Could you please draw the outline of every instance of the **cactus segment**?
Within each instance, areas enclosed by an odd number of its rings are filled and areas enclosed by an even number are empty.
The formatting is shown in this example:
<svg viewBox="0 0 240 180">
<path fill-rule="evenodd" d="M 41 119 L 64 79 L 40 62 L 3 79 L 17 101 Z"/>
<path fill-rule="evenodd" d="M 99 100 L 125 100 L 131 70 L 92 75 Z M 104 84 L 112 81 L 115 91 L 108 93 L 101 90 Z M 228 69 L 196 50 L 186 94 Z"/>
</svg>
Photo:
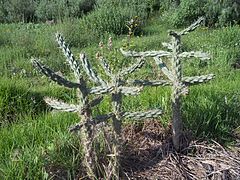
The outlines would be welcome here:
<svg viewBox="0 0 240 180">
<path fill-rule="evenodd" d="M 68 104 L 64 102 L 60 101 L 57 100 L 52 98 L 47 97 L 43 99 L 45 100 L 44 101 L 53 108 L 60 111 L 71 112 L 77 112 L 79 110 L 79 106 L 74 105 L 72 104 Z"/>
<path fill-rule="evenodd" d="M 172 83 L 171 81 L 163 80 L 131 80 L 133 81 L 128 81 L 129 85 L 130 84 L 141 86 L 154 86 L 152 87 L 157 86 L 167 86 L 172 84 Z"/>
<path fill-rule="evenodd" d="M 144 64 L 145 63 L 143 58 L 139 58 L 137 62 L 131 66 L 123 70 L 119 73 L 119 76 L 123 77 L 123 76 L 133 73 L 136 69 L 140 69 Z"/>
<path fill-rule="evenodd" d="M 160 57 L 165 56 L 170 57 L 171 55 L 172 54 L 166 51 L 149 51 L 143 52 L 129 51 L 125 51 L 121 48 L 120 50 L 123 55 L 127 57 L 153 57 L 158 56 Z"/>
<path fill-rule="evenodd" d="M 160 109 L 154 109 L 156 110 L 151 110 L 143 112 L 126 112 L 122 114 L 122 117 L 131 119 L 132 117 L 135 120 L 142 120 L 150 118 L 156 118 L 162 115 L 163 113 L 164 112 Z"/>
<path fill-rule="evenodd" d="M 79 88 L 81 85 L 80 84 L 69 81 L 57 74 L 49 68 L 40 63 L 38 60 L 34 59 L 33 58 L 32 62 L 35 67 L 39 69 L 42 73 L 53 81 L 59 84 L 60 85 L 64 86 L 68 88 Z"/>
<path fill-rule="evenodd" d="M 97 84 L 101 84 L 102 86 L 106 86 L 106 82 L 102 80 L 96 72 L 94 72 L 85 54 L 80 54 L 80 59 L 82 63 L 82 65 L 85 71 L 89 77 L 89 79 L 96 83 Z"/>
<path fill-rule="evenodd" d="M 190 26 L 179 33 L 178 33 L 180 36 L 185 35 L 193 31 L 199 26 L 200 26 L 200 24 L 206 19 L 204 17 L 200 17 L 197 21 L 190 25 Z"/>
<path fill-rule="evenodd" d="M 190 52 L 184 52 L 180 54 L 179 55 L 180 58 L 193 58 L 191 57 L 200 58 L 202 60 L 210 60 L 209 54 L 203 52 L 197 51 L 196 52 L 192 51 Z"/>
<path fill-rule="evenodd" d="M 65 43 L 64 39 L 61 35 L 60 33 L 56 33 L 56 40 L 59 46 L 62 50 L 62 51 L 67 59 L 67 61 L 70 66 L 70 67 L 73 71 L 76 79 L 79 79 L 81 77 L 80 66 L 78 61 L 76 61 L 73 54 L 66 43 Z"/>
</svg>

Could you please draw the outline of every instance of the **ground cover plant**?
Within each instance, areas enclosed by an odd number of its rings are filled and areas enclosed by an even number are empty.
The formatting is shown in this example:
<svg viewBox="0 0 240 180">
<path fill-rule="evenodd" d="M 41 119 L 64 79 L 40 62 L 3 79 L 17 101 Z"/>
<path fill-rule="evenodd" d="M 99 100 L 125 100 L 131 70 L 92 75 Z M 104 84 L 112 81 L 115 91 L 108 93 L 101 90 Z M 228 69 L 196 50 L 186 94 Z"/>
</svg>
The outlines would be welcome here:
<svg viewBox="0 0 240 180">
<path fill-rule="evenodd" d="M 196 76 L 212 73 L 216 75 L 215 81 L 198 86 L 191 86 L 189 96 L 182 96 L 182 118 L 186 129 L 190 129 L 195 140 L 180 154 L 173 153 L 170 140 L 171 132 L 169 122 L 171 118 L 171 89 L 167 87 L 145 87 L 138 96 L 123 98 L 122 105 L 122 110 L 138 111 L 163 107 L 164 115 L 154 120 L 142 122 L 134 122 L 126 120 L 123 123 L 123 149 L 120 158 L 124 178 L 175 179 L 199 179 L 199 177 L 217 179 L 221 178 L 230 179 L 237 179 L 239 167 L 239 108 L 240 101 L 239 82 L 240 76 L 237 66 L 239 60 L 240 30 L 239 25 L 233 25 L 222 28 L 211 28 L 201 27 L 186 36 L 182 36 L 182 51 L 200 50 L 212 55 L 211 59 L 206 63 L 194 58 L 183 62 L 183 73 L 187 76 Z M 54 97 L 70 104 L 76 104 L 76 90 L 63 88 L 48 80 L 35 70 L 29 60 L 33 57 L 37 57 L 56 71 L 58 75 L 63 74 L 71 80 L 72 75 L 56 45 L 54 33 L 60 30 L 66 37 L 66 41 L 70 43 L 73 54 L 78 53 L 81 48 L 88 56 L 97 72 L 103 72 L 99 60 L 95 60 L 95 54 L 99 49 L 98 44 L 100 40 L 107 42 L 109 36 L 96 38 L 79 26 L 80 19 L 71 19 L 66 22 L 50 25 L 44 24 L 0 24 L 0 64 L 1 84 L 0 88 L 1 112 L 4 121 L 0 128 L 0 179 L 59 179 L 74 179 L 85 178 L 82 173 L 83 147 L 79 137 L 68 132 L 70 125 L 79 123 L 79 117 L 73 113 L 56 113 L 48 108 L 43 104 L 43 97 Z M 166 18 L 156 13 L 155 16 L 150 16 L 141 28 L 143 33 L 138 36 L 132 36 L 130 46 L 133 51 L 145 51 L 165 48 L 161 43 L 167 40 L 167 29 L 176 29 L 170 24 L 162 19 Z M 147 59 L 148 63 L 129 77 L 135 79 L 139 77 L 150 80 L 162 78 L 162 74 L 154 63 Z M 104 54 L 113 69 L 124 67 L 134 62 L 134 59 L 124 58 L 119 52 L 109 57 Z M 106 96 L 100 106 L 93 108 L 93 116 L 100 114 L 106 114 L 112 107 L 110 101 Z M 125 42 L 125 36 L 112 35 L 114 45 L 119 49 Z M 96 144 L 100 156 L 108 155 L 103 141 Z M 108 77 L 104 73 L 100 73 L 104 78 Z M 179 33 L 182 29 L 175 30 Z M 167 58 L 162 60 L 167 63 Z M 162 10 L 164 4 L 160 4 Z M 31 98 L 37 100 L 32 102 Z"/>
</svg>

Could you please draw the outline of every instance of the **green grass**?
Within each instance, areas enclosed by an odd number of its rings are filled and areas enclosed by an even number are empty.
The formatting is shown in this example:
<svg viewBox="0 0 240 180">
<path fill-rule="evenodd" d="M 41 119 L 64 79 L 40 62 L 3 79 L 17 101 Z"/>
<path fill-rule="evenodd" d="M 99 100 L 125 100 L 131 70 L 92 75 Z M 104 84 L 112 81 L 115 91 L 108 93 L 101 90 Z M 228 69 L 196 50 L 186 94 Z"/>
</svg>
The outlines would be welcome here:
<svg viewBox="0 0 240 180">
<path fill-rule="evenodd" d="M 76 117 L 69 114 L 61 114 L 56 114 L 40 115 L 34 119 L 27 117 L 19 124 L 13 124 L 13 125 L 2 129 L 0 132 L 1 137 L 0 142 L 0 176 L 4 177 L 7 179 L 30 179 L 34 177 L 34 179 L 42 179 L 47 176 L 47 172 L 50 173 L 49 169 L 53 166 L 60 168 L 68 173 L 73 177 L 81 159 L 80 146 L 81 141 L 79 141 L 78 137 L 68 133 L 68 128 L 71 124 L 76 122 Z"/>
<path fill-rule="evenodd" d="M 0 82 L 0 110 L 1 114 L 0 125 L 0 179 L 42 179 L 51 177 L 50 169 L 61 169 L 68 178 L 75 178 L 81 163 L 81 142 L 77 136 L 68 133 L 68 127 L 78 121 L 77 116 L 66 113 L 52 114 L 42 101 L 43 96 L 50 96 L 67 101 L 72 101 L 75 96 L 74 91 L 62 88 L 50 81 L 34 70 L 30 61 L 31 57 L 38 57 L 46 64 L 56 71 L 60 71 L 71 78 L 69 69 L 65 62 L 62 53 L 57 47 L 53 34 L 58 31 L 63 32 L 66 39 L 73 46 L 72 50 L 77 57 L 79 52 L 87 52 L 95 69 L 103 71 L 98 65 L 94 57 L 98 50 L 98 39 L 92 40 L 89 36 L 86 41 L 76 38 L 81 36 L 81 32 L 77 32 L 77 24 L 69 22 L 52 26 L 43 25 L 19 24 L 0 25 Z M 240 26 L 234 26 L 220 29 L 211 29 L 201 28 L 183 38 L 183 50 L 187 51 L 194 50 L 200 50 L 208 52 L 212 55 L 212 60 L 202 64 L 199 60 L 191 59 L 184 61 L 184 74 L 188 76 L 203 74 L 214 73 L 217 77 L 209 83 L 191 87 L 189 96 L 184 97 L 182 110 L 186 129 L 191 130 L 195 137 L 208 140 L 212 138 L 222 143 L 233 143 L 231 135 L 234 129 L 240 126 L 240 75 L 239 70 L 232 69 L 230 65 L 240 57 Z M 165 110 L 165 114 L 159 120 L 165 124 L 171 120 L 170 95 L 170 87 L 158 88 L 147 87 L 139 96 L 124 98 L 123 104 L 125 109 L 132 111 L 161 107 Z M 167 29 L 173 29 L 167 24 L 162 22 L 161 18 L 155 17 L 148 22 L 143 30 L 143 36 L 132 38 L 132 47 L 136 50 L 153 50 L 163 49 L 161 42 L 168 40 Z M 142 78 L 154 79 L 161 74 L 153 64 L 153 60 L 149 59 L 149 64 L 145 65 L 143 69 L 130 77 L 134 78 L 137 75 Z M 134 62 L 134 59 L 125 58 L 116 51 L 108 55 L 110 63 L 114 68 L 119 69 Z M 108 112 L 110 105 L 107 97 L 103 104 L 94 110 L 94 114 Z M 114 36 L 114 45 L 118 48 L 122 46 L 126 37 L 120 36 Z M 70 24 L 74 27 L 72 33 Z M 102 39 L 106 45 L 107 39 Z M 73 32 L 79 33 L 75 37 Z"/>
</svg>

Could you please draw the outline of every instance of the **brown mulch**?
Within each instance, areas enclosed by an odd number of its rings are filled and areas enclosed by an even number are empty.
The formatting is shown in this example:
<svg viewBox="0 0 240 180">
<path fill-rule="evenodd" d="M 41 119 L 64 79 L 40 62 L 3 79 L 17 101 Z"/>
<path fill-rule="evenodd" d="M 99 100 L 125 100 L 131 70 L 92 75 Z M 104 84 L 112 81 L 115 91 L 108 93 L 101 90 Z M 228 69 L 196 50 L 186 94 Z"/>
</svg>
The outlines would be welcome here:
<svg viewBox="0 0 240 180">
<path fill-rule="evenodd" d="M 181 153 L 176 153 L 173 149 L 170 130 L 169 128 L 165 129 L 160 122 L 151 120 L 146 122 L 142 125 L 132 125 L 126 126 L 123 132 L 123 138 L 125 141 L 125 145 L 124 150 L 121 156 L 121 164 L 124 172 L 122 179 L 146 179 L 175 180 L 188 179 L 192 180 L 205 179 L 211 179 L 216 180 L 220 179 L 227 180 L 240 180 L 240 147 L 235 147 L 231 149 L 224 149 L 221 145 L 214 141 L 210 144 L 206 142 L 191 142 L 187 148 L 183 149 Z"/>
</svg>

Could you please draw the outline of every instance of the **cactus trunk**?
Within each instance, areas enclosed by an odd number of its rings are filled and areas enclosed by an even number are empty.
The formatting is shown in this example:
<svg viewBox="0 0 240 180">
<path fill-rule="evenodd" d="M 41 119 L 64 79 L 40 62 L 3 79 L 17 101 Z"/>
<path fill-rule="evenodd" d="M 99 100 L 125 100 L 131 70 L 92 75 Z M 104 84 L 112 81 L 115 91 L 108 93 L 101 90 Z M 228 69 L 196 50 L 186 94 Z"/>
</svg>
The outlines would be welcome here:
<svg viewBox="0 0 240 180">
<path fill-rule="evenodd" d="M 122 100 L 122 94 L 118 92 L 112 94 L 112 103 L 113 111 L 114 115 L 112 119 L 113 121 L 113 130 L 114 128 L 113 135 L 113 139 L 112 150 L 113 154 L 112 159 L 112 174 L 115 179 L 119 179 L 120 168 L 119 163 L 119 155 L 121 151 L 120 146 L 121 148 L 121 125 L 120 113 Z"/>
<path fill-rule="evenodd" d="M 172 53 L 172 73 L 173 77 L 172 96 L 172 112 L 173 110 L 172 119 L 172 124 L 173 138 L 173 142 L 174 148 L 178 151 L 180 151 L 181 148 L 180 139 L 182 131 L 183 123 L 182 125 L 181 111 L 180 106 L 181 108 L 181 100 L 180 102 L 182 87 L 183 89 L 181 81 L 182 77 L 182 75 L 181 64 L 179 56 L 180 52 L 180 36 L 175 33 L 170 33 L 172 36 L 172 48 L 173 46 Z"/>
<path fill-rule="evenodd" d="M 82 141 L 83 143 L 84 159 L 83 163 L 86 169 L 87 174 L 90 179 L 94 179 L 95 170 L 94 161 L 95 155 L 93 147 L 93 146 L 94 126 L 89 124 L 90 120 L 92 119 L 91 114 L 91 110 L 88 105 L 89 103 L 88 96 L 88 92 L 85 90 L 87 89 L 86 84 L 82 77 L 81 77 L 79 81 L 79 83 L 82 85 L 79 87 L 78 96 L 79 100 L 82 107 L 83 108 L 79 111 L 79 115 L 81 120 L 84 124 L 83 128 L 81 129 Z"/>
<path fill-rule="evenodd" d="M 173 139 L 173 143 L 174 147 L 177 151 L 180 151 L 181 149 L 181 138 L 180 140 L 182 132 L 183 124 L 182 120 L 180 106 L 181 108 L 180 99 L 181 98 L 178 98 L 173 101 L 175 102 L 172 102 L 173 119 L 172 122 Z"/>
<path fill-rule="evenodd" d="M 81 129 L 81 133 L 82 135 L 81 140 L 83 143 L 84 158 L 83 163 L 86 169 L 87 174 L 90 179 L 94 179 L 95 170 L 94 163 L 94 152 L 92 144 L 92 137 L 93 135 L 90 129 L 91 127 L 88 125 L 84 125 Z M 83 122 L 87 122 L 88 115 L 86 113 L 85 115 L 81 115 L 81 118 Z"/>
</svg>

